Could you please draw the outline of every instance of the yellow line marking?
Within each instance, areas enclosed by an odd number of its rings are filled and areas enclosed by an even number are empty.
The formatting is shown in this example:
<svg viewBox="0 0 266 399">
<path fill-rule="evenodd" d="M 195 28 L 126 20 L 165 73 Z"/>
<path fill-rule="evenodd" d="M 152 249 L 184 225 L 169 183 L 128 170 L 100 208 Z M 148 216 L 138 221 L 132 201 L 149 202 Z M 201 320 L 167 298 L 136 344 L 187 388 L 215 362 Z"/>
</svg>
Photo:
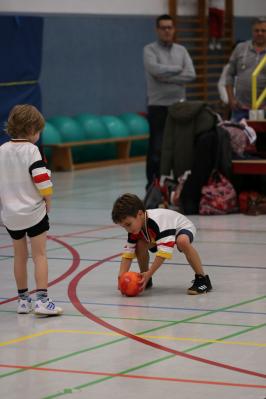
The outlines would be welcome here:
<svg viewBox="0 0 266 399">
<path fill-rule="evenodd" d="M 45 335 L 51 332 L 53 331 L 51 331 L 47 330 L 42 332 L 29 335 L 24 336 L 14 339 L 8 341 L 0 342 L 0 347 L 3 346 L 11 345 L 11 344 L 20 342 L 37 337 Z"/>
<path fill-rule="evenodd" d="M 137 335 L 149 339 L 153 339 L 173 341 L 186 341 L 202 343 L 216 343 L 226 345 L 254 346 L 257 347 L 266 347 L 266 343 L 261 343 L 249 341 L 222 341 L 218 339 L 207 339 L 187 337 L 160 336 L 156 335 L 136 334 Z M 34 338 L 54 333 L 62 333 L 87 335 L 110 336 L 120 336 L 122 335 L 114 332 L 96 331 L 89 331 L 66 329 L 67 330 L 61 329 L 50 329 L 52 330 L 47 330 L 37 333 L 29 335 L 24 336 L 14 339 L 8 341 L 0 342 L 0 347 L 1 347 L 25 341 Z"/>
</svg>

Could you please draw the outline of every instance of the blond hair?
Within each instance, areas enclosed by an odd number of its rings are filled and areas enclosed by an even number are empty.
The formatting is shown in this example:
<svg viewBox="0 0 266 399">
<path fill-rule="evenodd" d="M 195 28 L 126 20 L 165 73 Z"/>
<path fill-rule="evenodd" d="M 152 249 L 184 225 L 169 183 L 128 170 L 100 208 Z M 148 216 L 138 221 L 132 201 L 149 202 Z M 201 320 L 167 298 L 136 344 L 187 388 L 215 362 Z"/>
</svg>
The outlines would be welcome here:
<svg viewBox="0 0 266 399">
<path fill-rule="evenodd" d="M 10 112 L 8 119 L 7 126 L 7 131 L 9 135 L 13 138 L 26 138 L 35 133 L 39 132 L 43 129 L 45 125 L 45 121 L 41 113 L 37 109 L 37 108 L 32 105 L 25 104 L 23 105 L 18 105 L 14 106 Z"/>
</svg>

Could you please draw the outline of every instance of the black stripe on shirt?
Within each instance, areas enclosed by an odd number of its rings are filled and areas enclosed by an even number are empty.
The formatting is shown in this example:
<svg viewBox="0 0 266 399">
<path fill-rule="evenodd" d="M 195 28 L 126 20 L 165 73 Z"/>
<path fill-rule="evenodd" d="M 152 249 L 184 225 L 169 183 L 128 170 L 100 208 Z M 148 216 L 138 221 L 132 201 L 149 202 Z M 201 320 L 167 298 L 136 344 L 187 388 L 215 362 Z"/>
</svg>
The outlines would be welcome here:
<svg viewBox="0 0 266 399">
<path fill-rule="evenodd" d="M 175 236 L 176 234 L 176 229 L 168 229 L 166 230 L 165 230 L 161 232 L 160 233 L 157 238 L 159 241 L 159 239 L 171 236 Z"/>
<path fill-rule="evenodd" d="M 46 165 L 44 161 L 43 160 L 39 160 L 35 162 L 29 167 L 29 171 L 32 176 L 32 171 L 35 169 L 39 168 L 46 167 Z"/>
</svg>

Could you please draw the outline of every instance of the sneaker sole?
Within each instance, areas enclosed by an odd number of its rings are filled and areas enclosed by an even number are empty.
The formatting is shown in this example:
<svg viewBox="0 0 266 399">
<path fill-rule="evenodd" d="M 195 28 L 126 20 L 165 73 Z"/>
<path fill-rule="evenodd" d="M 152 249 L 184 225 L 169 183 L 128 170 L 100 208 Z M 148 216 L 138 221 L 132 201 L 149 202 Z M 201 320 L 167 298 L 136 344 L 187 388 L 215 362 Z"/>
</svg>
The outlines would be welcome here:
<svg viewBox="0 0 266 399">
<path fill-rule="evenodd" d="M 59 309 L 61 310 L 47 312 L 47 311 L 36 310 L 34 311 L 35 315 L 40 316 L 58 316 L 63 314 L 63 309 Z"/>
<path fill-rule="evenodd" d="M 210 289 L 206 290 L 202 292 L 192 291 L 191 292 L 188 288 L 187 293 L 189 295 L 199 295 L 206 294 L 212 290 Z"/>
<path fill-rule="evenodd" d="M 28 314 L 32 312 L 32 309 L 28 311 L 17 311 L 17 314 Z"/>
</svg>

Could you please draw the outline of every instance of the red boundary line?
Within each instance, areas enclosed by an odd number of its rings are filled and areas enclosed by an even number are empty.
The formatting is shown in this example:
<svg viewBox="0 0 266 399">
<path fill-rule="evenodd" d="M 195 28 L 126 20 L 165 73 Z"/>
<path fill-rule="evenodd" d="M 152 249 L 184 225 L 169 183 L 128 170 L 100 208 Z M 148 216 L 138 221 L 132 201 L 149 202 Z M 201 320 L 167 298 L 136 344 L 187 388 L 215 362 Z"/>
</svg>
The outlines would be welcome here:
<svg viewBox="0 0 266 399">
<path fill-rule="evenodd" d="M 10 368 L 26 370 L 40 371 L 53 372 L 74 374 L 89 375 L 105 376 L 116 377 L 120 377 L 130 379 L 136 379 L 151 380 L 173 382 L 190 383 L 199 384 L 212 385 L 227 386 L 248 388 L 252 388 L 265 389 L 266 385 L 236 383 L 221 381 L 198 380 L 190 379 L 165 377 L 155 376 L 147 376 L 135 374 L 127 374 L 104 372 L 98 372 L 79 370 L 62 369 L 54 368 L 37 367 L 18 365 L 12 365 L 0 364 L 0 368 Z"/>
<path fill-rule="evenodd" d="M 47 236 L 47 238 L 60 244 L 66 248 L 72 255 L 72 263 L 68 270 L 60 276 L 54 280 L 51 281 L 48 285 L 48 287 L 52 286 L 60 282 L 66 278 L 74 272 L 78 267 L 80 263 L 80 257 L 78 252 L 71 246 L 65 242 L 57 238 L 51 236 Z M 18 298 L 17 296 L 5 300 L 1 302 L 0 301 L 0 305 L 2 305 L 16 300 Z M 37 291 L 35 290 L 31 291 L 29 293 L 33 293 Z"/>
<path fill-rule="evenodd" d="M 67 234 L 59 235 L 56 236 L 60 237 L 73 237 L 79 234 L 84 233 L 91 233 L 99 231 L 111 229 L 116 228 L 118 227 L 115 225 L 108 225 L 110 226 L 105 226 L 97 228 L 98 229 L 85 230 L 77 232 Z"/>
<path fill-rule="evenodd" d="M 84 269 L 73 278 L 69 284 L 68 291 L 68 295 L 70 300 L 75 308 L 83 315 L 96 323 L 101 325 L 106 328 L 119 334 L 134 340 L 138 342 L 175 355 L 210 365 L 214 366 L 245 374 L 251 375 L 262 378 L 266 378 L 265 374 L 241 368 L 218 362 L 196 356 L 178 351 L 162 345 L 156 343 L 135 335 L 131 333 L 116 327 L 103 320 L 96 316 L 85 308 L 81 303 L 77 295 L 77 287 L 79 282 L 86 274 L 104 263 L 113 259 L 121 254 L 116 254 L 99 261 L 88 267 Z"/>
</svg>

